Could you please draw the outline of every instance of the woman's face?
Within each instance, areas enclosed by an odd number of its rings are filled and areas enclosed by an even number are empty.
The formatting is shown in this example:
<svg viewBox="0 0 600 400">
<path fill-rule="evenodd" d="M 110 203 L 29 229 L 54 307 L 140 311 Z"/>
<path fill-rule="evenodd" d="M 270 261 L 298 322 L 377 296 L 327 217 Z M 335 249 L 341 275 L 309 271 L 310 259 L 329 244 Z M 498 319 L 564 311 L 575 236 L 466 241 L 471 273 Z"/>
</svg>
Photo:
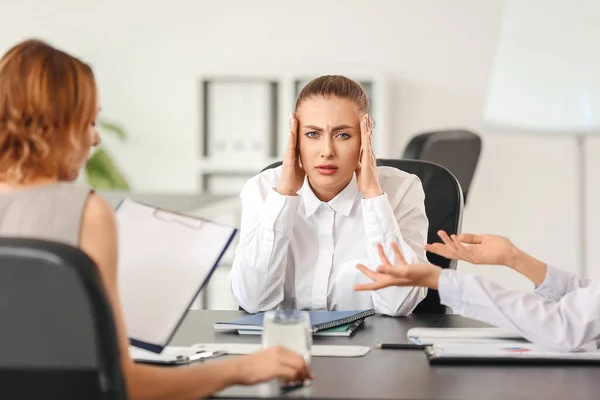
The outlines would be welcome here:
<svg viewBox="0 0 600 400">
<path fill-rule="evenodd" d="M 299 152 L 302 164 L 311 185 L 318 197 L 320 193 L 332 198 L 339 194 L 350 181 L 358 165 L 361 146 L 360 115 L 355 103 L 350 100 L 336 97 L 325 97 L 317 96 L 302 101 L 297 111 L 297 115 L 299 123 Z"/>
</svg>

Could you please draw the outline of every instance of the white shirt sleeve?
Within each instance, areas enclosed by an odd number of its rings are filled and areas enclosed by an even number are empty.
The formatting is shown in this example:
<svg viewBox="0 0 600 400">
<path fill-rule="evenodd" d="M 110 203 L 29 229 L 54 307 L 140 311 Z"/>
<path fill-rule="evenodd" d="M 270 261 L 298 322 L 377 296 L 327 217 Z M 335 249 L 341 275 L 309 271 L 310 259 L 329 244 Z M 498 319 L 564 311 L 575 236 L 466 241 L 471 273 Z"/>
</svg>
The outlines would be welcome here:
<svg viewBox="0 0 600 400">
<path fill-rule="evenodd" d="M 557 301 L 543 297 L 537 294 L 504 288 L 481 277 L 452 270 L 442 270 L 439 282 L 439 291 L 441 302 L 463 316 L 483 321 L 520 334 L 528 340 L 550 349 L 561 351 L 572 351 L 591 341 L 600 337 L 600 282 L 588 282 L 587 286 L 574 288 L 564 295 Z"/>
<path fill-rule="evenodd" d="M 565 294 L 577 289 L 587 287 L 592 283 L 592 279 L 581 279 L 576 274 L 547 265 L 546 275 L 541 285 L 536 288 L 535 292 L 539 295 L 554 301 L 560 300 Z"/>
<path fill-rule="evenodd" d="M 271 188 L 266 191 L 260 187 L 258 179 L 250 179 L 241 192 L 242 210 L 239 243 L 237 247 L 233 264 L 228 279 L 228 287 L 232 295 L 247 312 L 252 313 L 274 309 L 283 301 L 285 273 L 287 254 L 295 218 L 300 201 L 300 196 L 283 196 Z"/>
<path fill-rule="evenodd" d="M 387 257 L 391 262 L 395 262 L 395 257 L 390 244 L 394 242 L 399 245 L 407 262 L 411 263 L 424 262 L 428 263 L 424 248 L 427 238 L 428 220 L 425 213 L 424 204 L 424 192 L 419 179 L 413 179 L 403 196 L 389 196 L 385 193 L 375 198 L 362 200 L 362 204 L 367 241 L 369 260 L 373 268 L 381 264 L 376 245 L 382 242 Z M 427 294 L 427 288 L 409 287 L 390 287 L 371 292 L 375 310 L 380 313 L 393 316 L 408 315 Z"/>
</svg>

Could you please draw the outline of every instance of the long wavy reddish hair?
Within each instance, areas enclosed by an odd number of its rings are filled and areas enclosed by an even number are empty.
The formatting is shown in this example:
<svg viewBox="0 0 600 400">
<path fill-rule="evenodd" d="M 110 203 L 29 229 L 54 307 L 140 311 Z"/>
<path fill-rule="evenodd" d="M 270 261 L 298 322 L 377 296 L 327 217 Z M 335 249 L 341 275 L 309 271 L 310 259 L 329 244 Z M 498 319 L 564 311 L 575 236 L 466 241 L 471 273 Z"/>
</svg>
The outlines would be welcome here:
<svg viewBox="0 0 600 400">
<path fill-rule="evenodd" d="M 94 76 L 90 66 L 76 58 L 39 40 L 28 40 L 18 44 L 9 50 L 0 60 L 0 181 L 13 181 L 25 183 L 33 179 L 42 177 L 47 178 L 66 179 L 73 174 L 73 168 L 80 167 L 91 144 L 89 128 L 97 113 L 97 91 Z"/>
</svg>

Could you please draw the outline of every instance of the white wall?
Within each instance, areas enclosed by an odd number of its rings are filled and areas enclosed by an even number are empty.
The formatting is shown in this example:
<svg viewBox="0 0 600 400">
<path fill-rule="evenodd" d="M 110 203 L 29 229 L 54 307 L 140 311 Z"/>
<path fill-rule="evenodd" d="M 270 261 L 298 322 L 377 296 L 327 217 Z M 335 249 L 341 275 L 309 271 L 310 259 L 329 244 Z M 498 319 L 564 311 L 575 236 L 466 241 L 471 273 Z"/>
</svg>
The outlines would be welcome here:
<svg viewBox="0 0 600 400">
<path fill-rule="evenodd" d="M 468 127 L 484 133 L 484 152 L 472 188 L 464 222 L 464 231 L 501 233 L 512 238 L 516 243 L 539 257 L 571 270 L 575 252 L 574 141 L 568 138 L 520 137 L 514 131 L 509 135 L 488 135 L 479 128 L 484 94 L 501 22 L 501 0 L 336 0 L 283 1 L 279 0 L 172 0 L 167 2 L 100 0 L 54 0 L 24 1 L 0 0 L 2 19 L 0 26 L 0 51 L 22 39 L 36 35 L 93 63 L 98 79 L 104 116 L 123 123 L 132 137 L 127 146 L 108 142 L 135 186 L 138 190 L 194 191 L 197 184 L 199 77 L 205 73 L 266 70 L 277 73 L 305 68 L 334 72 L 360 67 L 385 73 L 391 80 L 393 118 L 399 153 L 410 136 L 420 131 L 450 127 Z M 525 281 L 501 268 L 476 268 L 477 272 L 486 274 L 512 287 L 529 288 Z M 597 178 L 600 162 L 592 159 L 600 150 L 600 144 L 590 144 L 590 174 Z M 598 203 L 599 191 L 590 186 L 590 204 Z"/>
</svg>

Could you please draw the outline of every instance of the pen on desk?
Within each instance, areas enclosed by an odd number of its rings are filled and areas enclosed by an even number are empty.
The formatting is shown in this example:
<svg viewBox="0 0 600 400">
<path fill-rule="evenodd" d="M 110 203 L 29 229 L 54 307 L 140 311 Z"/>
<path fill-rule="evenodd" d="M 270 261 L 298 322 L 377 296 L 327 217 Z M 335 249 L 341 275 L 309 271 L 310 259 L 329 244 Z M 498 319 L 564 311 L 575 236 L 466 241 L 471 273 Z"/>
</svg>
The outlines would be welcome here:
<svg viewBox="0 0 600 400">
<path fill-rule="evenodd" d="M 420 350 L 425 349 L 426 345 L 421 344 L 401 343 L 377 343 L 375 348 L 384 349 L 395 349 L 416 350 Z"/>
</svg>

